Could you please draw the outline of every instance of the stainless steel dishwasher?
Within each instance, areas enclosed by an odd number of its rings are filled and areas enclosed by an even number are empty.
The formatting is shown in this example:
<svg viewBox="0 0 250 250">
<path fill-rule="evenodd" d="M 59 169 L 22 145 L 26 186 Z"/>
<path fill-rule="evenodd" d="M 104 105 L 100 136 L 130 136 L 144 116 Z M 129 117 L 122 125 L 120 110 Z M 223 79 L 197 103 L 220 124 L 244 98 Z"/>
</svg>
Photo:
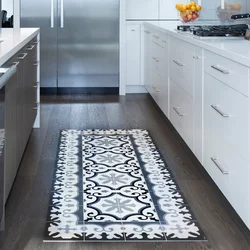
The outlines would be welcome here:
<svg viewBox="0 0 250 250">
<path fill-rule="evenodd" d="M 0 68 L 0 231 L 4 231 L 4 217 L 5 211 L 4 207 L 5 207 L 4 201 L 5 199 L 4 195 L 5 177 L 4 179 L 5 173 L 5 163 L 4 159 L 5 153 L 4 149 L 5 147 L 5 86 L 11 81 L 13 81 L 17 69 L 15 64 L 10 68 Z"/>
</svg>

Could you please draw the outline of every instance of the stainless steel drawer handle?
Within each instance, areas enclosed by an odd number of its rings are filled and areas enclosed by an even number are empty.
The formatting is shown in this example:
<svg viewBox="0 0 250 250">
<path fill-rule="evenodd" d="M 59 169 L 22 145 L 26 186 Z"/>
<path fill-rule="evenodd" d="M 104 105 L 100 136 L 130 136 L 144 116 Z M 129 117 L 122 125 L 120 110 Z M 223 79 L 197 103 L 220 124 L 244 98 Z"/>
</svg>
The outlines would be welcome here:
<svg viewBox="0 0 250 250">
<path fill-rule="evenodd" d="M 159 36 L 154 35 L 153 37 L 156 39 L 159 39 Z"/>
<path fill-rule="evenodd" d="M 39 103 L 37 101 L 35 104 L 36 106 L 32 109 L 34 110 L 38 110 Z"/>
<path fill-rule="evenodd" d="M 197 60 L 201 58 L 198 56 L 193 56 L 193 59 Z"/>
<path fill-rule="evenodd" d="M 148 31 L 143 31 L 147 34 L 150 34 L 150 32 Z"/>
<path fill-rule="evenodd" d="M 159 88 L 158 90 L 157 87 L 153 86 L 152 86 L 153 88 L 156 92 L 160 92 Z"/>
<path fill-rule="evenodd" d="M 222 69 L 216 65 L 213 65 L 210 67 L 224 74 L 229 74 L 229 71 L 227 70 Z"/>
<path fill-rule="evenodd" d="M 22 53 L 21 56 L 18 57 L 19 60 L 24 60 L 28 54 L 26 53 Z"/>
<path fill-rule="evenodd" d="M 221 106 L 217 105 L 211 105 L 211 107 L 223 117 L 226 118 L 230 117 L 230 114 L 227 114 L 220 110 L 219 107 Z"/>
<path fill-rule="evenodd" d="M 51 0 L 51 21 L 50 19 L 51 28 L 54 28 L 54 0 Z"/>
<path fill-rule="evenodd" d="M 64 28 L 64 0 L 61 0 L 61 10 L 60 8 L 61 12 L 60 10 L 60 16 L 61 28 Z"/>
<path fill-rule="evenodd" d="M 21 63 L 19 62 L 13 62 L 12 65 L 17 66 Z"/>
<path fill-rule="evenodd" d="M 39 61 L 36 62 L 32 65 L 37 66 L 39 65 Z"/>
<path fill-rule="evenodd" d="M 182 63 L 176 60 L 173 60 L 174 63 L 181 67 L 184 66 Z"/>
<path fill-rule="evenodd" d="M 219 162 L 218 158 L 214 157 L 211 157 L 211 159 L 213 162 L 218 168 L 222 173 L 226 175 L 230 173 L 228 171 L 223 169 L 223 168 Z"/>
<path fill-rule="evenodd" d="M 34 42 L 32 43 L 36 45 L 41 41 L 38 40 Z"/>
<path fill-rule="evenodd" d="M 31 51 L 32 50 L 35 48 L 35 45 L 32 45 L 29 47 L 26 48 Z"/>
<path fill-rule="evenodd" d="M 151 58 L 157 62 L 159 62 L 159 59 L 155 58 L 157 57 L 153 57 Z"/>
<path fill-rule="evenodd" d="M 185 114 L 180 112 L 180 108 L 178 107 L 173 107 L 173 109 L 178 115 L 179 116 L 183 117 L 183 116 L 187 115 Z"/>
<path fill-rule="evenodd" d="M 163 43 L 167 43 L 167 41 L 163 40 L 162 41 Z"/>
<path fill-rule="evenodd" d="M 37 88 L 39 85 L 39 81 L 36 81 L 34 86 L 32 87 Z"/>
</svg>

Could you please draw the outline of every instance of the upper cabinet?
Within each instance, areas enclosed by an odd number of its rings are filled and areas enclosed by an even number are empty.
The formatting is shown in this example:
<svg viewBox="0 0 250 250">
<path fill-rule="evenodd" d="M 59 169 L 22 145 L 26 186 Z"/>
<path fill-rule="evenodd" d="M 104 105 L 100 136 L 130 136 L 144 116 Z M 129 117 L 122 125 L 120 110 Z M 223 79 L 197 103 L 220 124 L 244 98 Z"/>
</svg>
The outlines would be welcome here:
<svg viewBox="0 0 250 250">
<path fill-rule="evenodd" d="M 174 19 L 179 18 L 178 13 L 175 7 L 177 3 L 181 3 L 185 4 L 189 2 L 188 0 L 159 0 L 159 18 L 162 19 Z"/>
<path fill-rule="evenodd" d="M 159 17 L 159 4 L 158 0 L 126 0 L 126 19 L 158 19 Z M 168 0 L 164 0 L 166 1 Z"/>
</svg>

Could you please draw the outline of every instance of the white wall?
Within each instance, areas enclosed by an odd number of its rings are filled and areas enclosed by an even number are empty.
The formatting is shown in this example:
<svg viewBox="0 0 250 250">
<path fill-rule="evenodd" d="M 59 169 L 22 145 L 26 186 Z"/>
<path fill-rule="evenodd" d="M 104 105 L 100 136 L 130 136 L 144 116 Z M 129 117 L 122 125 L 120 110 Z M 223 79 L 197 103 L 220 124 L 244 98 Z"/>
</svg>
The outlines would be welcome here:
<svg viewBox="0 0 250 250">
<path fill-rule="evenodd" d="M 13 0 L 2 0 L 2 10 L 6 10 L 8 14 L 6 15 L 9 17 L 13 15 Z"/>
</svg>

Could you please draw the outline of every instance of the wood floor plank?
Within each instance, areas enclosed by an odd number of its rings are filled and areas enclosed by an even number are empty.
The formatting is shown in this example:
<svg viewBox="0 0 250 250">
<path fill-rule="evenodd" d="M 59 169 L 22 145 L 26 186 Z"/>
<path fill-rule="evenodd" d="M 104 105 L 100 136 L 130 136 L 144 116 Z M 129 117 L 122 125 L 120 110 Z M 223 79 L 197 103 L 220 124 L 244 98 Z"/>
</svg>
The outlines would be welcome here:
<svg viewBox="0 0 250 250">
<path fill-rule="evenodd" d="M 6 207 L 6 231 L 0 234 L 0 250 L 76 250 L 80 249 L 91 250 L 166 250 L 250 250 L 249 231 L 236 214 L 228 203 L 222 196 L 215 185 L 208 176 L 180 138 L 158 110 L 148 95 L 141 94 L 122 97 L 111 95 L 102 96 L 97 95 L 42 96 L 41 129 L 33 131 Z M 208 237 L 209 242 L 145 243 L 43 243 L 43 237 L 53 171 L 60 129 L 75 129 L 98 128 L 122 128 L 126 129 L 135 128 L 143 128 L 149 130 L 163 156 L 169 164 L 183 192 L 195 215 Z"/>
</svg>

